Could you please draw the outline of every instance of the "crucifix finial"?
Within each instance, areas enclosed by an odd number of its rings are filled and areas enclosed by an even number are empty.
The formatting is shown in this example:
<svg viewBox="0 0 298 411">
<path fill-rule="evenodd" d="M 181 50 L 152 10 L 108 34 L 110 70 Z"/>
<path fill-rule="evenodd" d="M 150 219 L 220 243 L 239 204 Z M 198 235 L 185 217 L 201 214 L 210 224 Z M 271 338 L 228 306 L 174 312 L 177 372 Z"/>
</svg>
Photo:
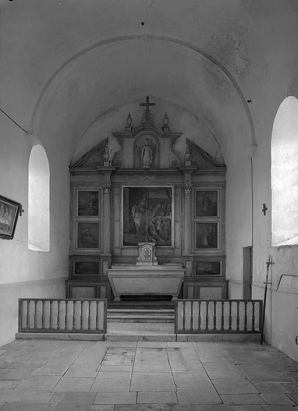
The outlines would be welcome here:
<svg viewBox="0 0 298 411">
<path fill-rule="evenodd" d="M 145 106 L 146 108 L 144 114 L 143 112 L 142 121 L 142 125 L 144 126 L 147 124 L 154 125 L 153 117 L 149 107 L 154 106 L 157 104 L 155 103 L 150 103 L 149 100 L 149 96 L 146 96 L 146 102 L 144 103 L 140 103 L 141 108 L 142 107 Z"/>
<path fill-rule="evenodd" d="M 149 107 L 151 106 L 155 106 L 157 104 L 155 103 L 150 103 L 149 100 L 149 96 L 146 96 L 146 102 L 144 103 L 140 103 L 140 106 L 146 106 L 146 112 L 149 112 L 150 111 Z"/>
</svg>

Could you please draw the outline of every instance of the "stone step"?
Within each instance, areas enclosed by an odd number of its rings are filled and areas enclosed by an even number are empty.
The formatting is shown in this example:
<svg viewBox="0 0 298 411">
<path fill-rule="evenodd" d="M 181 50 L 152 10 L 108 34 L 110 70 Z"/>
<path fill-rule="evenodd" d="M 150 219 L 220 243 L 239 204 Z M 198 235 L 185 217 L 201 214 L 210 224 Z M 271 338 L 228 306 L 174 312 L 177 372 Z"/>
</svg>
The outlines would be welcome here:
<svg viewBox="0 0 298 411">
<path fill-rule="evenodd" d="M 138 322 L 147 323 L 173 323 L 175 320 L 175 311 L 172 309 L 110 309 L 109 307 L 107 314 L 107 318 L 109 322 L 129 322 L 134 323 Z"/>
</svg>

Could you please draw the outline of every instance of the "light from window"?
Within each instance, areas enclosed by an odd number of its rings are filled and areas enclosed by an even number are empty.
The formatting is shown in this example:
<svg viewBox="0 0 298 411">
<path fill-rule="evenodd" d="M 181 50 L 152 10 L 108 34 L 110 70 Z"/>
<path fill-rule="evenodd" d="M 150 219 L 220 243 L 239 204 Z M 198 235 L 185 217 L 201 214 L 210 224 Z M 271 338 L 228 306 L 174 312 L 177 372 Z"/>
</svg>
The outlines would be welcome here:
<svg viewBox="0 0 298 411">
<path fill-rule="evenodd" d="M 50 213 L 49 204 L 50 200 L 49 181 L 50 174 L 48 161 L 46 153 L 44 149 L 41 145 L 37 145 L 32 148 L 29 161 L 28 202 L 28 249 L 35 251 L 41 251 L 45 252 L 50 250 Z"/>
<path fill-rule="evenodd" d="M 272 245 L 275 246 L 298 244 L 298 100 L 294 97 L 290 96 L 283 101 L 278 110 L 273 124 L 271 148 L 271 177 L 272 199 Z"/>
</svg>

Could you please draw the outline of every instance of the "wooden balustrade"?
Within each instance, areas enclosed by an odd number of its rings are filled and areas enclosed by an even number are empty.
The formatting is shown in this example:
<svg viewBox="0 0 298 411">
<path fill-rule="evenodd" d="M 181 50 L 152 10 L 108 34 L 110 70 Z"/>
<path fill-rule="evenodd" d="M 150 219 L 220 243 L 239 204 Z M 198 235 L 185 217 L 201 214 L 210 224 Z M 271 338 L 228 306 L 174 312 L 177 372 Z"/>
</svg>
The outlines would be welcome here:
<svg viewBox="0 0 298 411">
<path fill-rule="evenodd" d="M 175 334 L 188 334 L 211 333 L 259 333 L 261 330 L 262 300 L 177 300 L 175 303 Z"/>
<path fill-rule="evenodd" d="M 63 333 L 106 333 L 107 329 L 107 300 L 105 299 L 34 299 L 19 299 L 19 332 Z"/>
</svg>

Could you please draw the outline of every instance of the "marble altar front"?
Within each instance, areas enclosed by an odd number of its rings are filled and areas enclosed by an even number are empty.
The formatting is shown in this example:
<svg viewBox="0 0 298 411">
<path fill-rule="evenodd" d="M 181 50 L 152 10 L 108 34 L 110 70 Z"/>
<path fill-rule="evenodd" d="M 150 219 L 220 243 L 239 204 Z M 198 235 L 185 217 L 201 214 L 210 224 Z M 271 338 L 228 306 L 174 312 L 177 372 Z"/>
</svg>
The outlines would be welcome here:
<svg viewBox="0 0 298 411">
<path fill-rule="evenodd" d="M 172 264 L 158 265 L 155 253 L 155 244 L 151 242 L 143 242 L 139 244 L 139 255 L 137 258 L 136 265 L 112 265 L 111 269 L 108 269 L 108 277 L 115 297 L 115 301 L 120 301 L 121 296 L 147 296 L 151 295 L 166 296 L 172 295 L 172 299 L 177 299 L 180 291 L 184 276 L 184 270 L 179 264 Z"/>
</svg>

